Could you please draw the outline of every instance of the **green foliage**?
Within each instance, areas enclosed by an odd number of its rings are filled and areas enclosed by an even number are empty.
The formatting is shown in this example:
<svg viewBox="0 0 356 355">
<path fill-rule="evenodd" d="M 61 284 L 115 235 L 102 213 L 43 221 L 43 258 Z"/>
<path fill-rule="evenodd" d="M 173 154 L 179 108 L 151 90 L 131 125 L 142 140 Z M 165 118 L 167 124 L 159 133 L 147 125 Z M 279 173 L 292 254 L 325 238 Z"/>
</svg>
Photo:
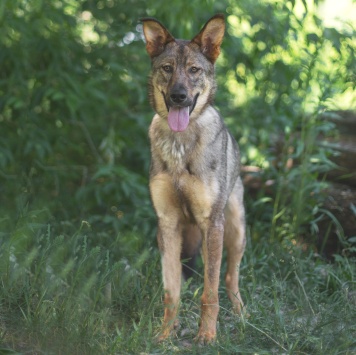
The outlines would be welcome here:
<svg viewBox="0 0 356 355">
<path fill-rule="evenodd" d="M 4 182 L 1 195 L 2 205 L 8 206 L 10 211 L 28 204 L 33 208 L 45 206 L 62 219 L 71 218 L 75 215 L 89 218 L 97 214 L 106 215 L 109 219 L 112 205 L 124 211 L 124 218 L 115 224 L 116 228 L 132 223 L 135 210 L 141 207 L 143 201 L 148 201 L 147 180 L 141 176 L 147 176 L 149 156 L 146 135 L 148 119 L 151 114 L 146 97 L 146 78 L 149 67 L 149 60 L 142 60 L 137 53 L 144 50 L 140 35 L 136 32 L 133 44 L 124 45 L 129 32 L 137 21 L 136 15 L 121 14 L 122 4 L 116 4 L 113 8 L 85 1 L 46 2 L 6 1 L 4 6 L 8 16 L 2 18 L 1 47 L 0 61 L 2 69 L 0 76 L 0 118 L 2 133 L 0 160 L 1 178 Z M 20 195 L 22 200 L 19 207 L 14 204 Z M 128 195 L 135 196 L 128 202 Z M 115 13 L 118 18 L 114 24 Z"/>
<path fill-rule="evenodd" d="M 240 141 L 244 163 L 263 166 L 281 189 L 285 180 L 289 186 L 297 186 L 288 192 L 294 196 L 296 190 L 310 192 L 309 187 L 293 185 L 294 180 L 309 185 L 328 163 L 328 154 L 315 144 L 319 131 L 325 132 L 330 128 L 318 119 L 318 114 L 328 106 L 337 93 L 354 88 L 355 82 L 352 69 L 355 65 L 353 29 L 341 32 L 333 28 L 324 28 L 310 5 L 293 1 L 228 3 L 201 1 L 200 6 L 187 0 L 178 4 L 136 1 L 5 1 L 1 4 L 0 63 L 0 119 L 2 139 L 0 143 L 0 201 L 7 215 L 13 217 L 27 206 L 31 209 L 40 209 L 46 206 L 51 214 L 62 220 L 78 218 L 119 231 L 136 228 L 138 218 L 143 222 L 138 229 L 152 235 L 153 215 L 150 209 L 147 182 L 149 159 L 147 129 L 152 113 L 147 101 L 146 80 L 149 69 L 149 60 L 144 48 L 139 20 L 143 16 L 156 16 L 178 37 L 188 37 L 199 31 L 202 22 L 216 12 L 227 12 L 227 32 L 217 70 L 220 87 L 216 100 L 228 124 Z M 275 154 L 271 149 L 271 140 L 280 135 L 285 137 L 282 160 L 274 171 Z M 290 158 L 301 160 L 304 168 L 280 174 L 283 164 Z M 274 217 L 285 208 L 283 204 L 274 207 Z M 308 201 L 303 196 L 298 203 L 300 211 Z M 292 210 L 285 217 L 293 220 Z M 302 137 L 293 133 L 302 129 Z M 291 229 L 298 230 L 299 220 Z"/>
<path fill-rule="evenodd" d="M 321 192 L 325 185 L 317 180 L 334 165 L 329 159 L 334 153 L 320 144 L 320 138 L 334 134 L 334 126 L 320 117 L 321 112 L 334 107 L 333 101 L 348 90 L 355 92 L 355 75 L 352 69 L 356 66 L 355 55 L 356 44 L 354 39 L 355 31 L 351 26 L 340 32 L 333 28 L 324 28 L 322 22 L 316 15 L 316 2 L 303 2 L 303 8 L 295 1 L 263 2 L 245 2 L 228 8 L 228 36 L 225 42 L 224 59 L 219 63 L 228 77 L 219 76 L 221 84 L 225 86 L 230 97 L 235 97 L 228 107 L 223 107 L 227 121 L 237 136 L 241 136 L 240 142 L 244 164 L 258 165 L 265 169 L 267 178 L 276 181 L 275 196 L 270 216 L 272 222 L 270 238 L 282 240 L 286 237 L 290 239 L 311 234 L 310 226 L 322 213 L 318 207 L 323 199 Z M 290 162 L 298 163 L 292 167 Z"/>
<path fill-rule="evenodd" d="M 328 214 L 320 206 L 322 199 L 320 178 L 330 166 L 330 151 L 318 144 L 321 136 L 334 134 L 334 126 L 320 119 L 320 112 L 337 106 L 342 93 L 355 91 L 355 29 L 350 25 L 342 30 L 324 27 L 315 8 L 319 1 L 238 1 L 214 2 L 209 0 L 169 2 L 134 0 L 1 0 L 0 5 L 0 231 L 0 271 L 2 288 L 0 294 L 0 352 L 23 351 L 74 353 L 186 353 L 187 340 L 190 353 L 201 353 L 201 349 L 189 343 L 197 328 L 201 277 L 184 286 L 181 326 L 183 343 L 176 340 L 157 346 L 152 340 L 159 328 L 161 313 L 161 288 L 158 251 L 153 247 L 155 222 L 148 192 L 149 149 L 146 131 L 153 113 L 148 103 L 146 83 L 150 65 L 144 46 L 139 17 L 154 16 L 164 23 L 177 38 L 188 38 L 198 32 L 204 21 L 217 12 L 226 13 L 227 31 L 217 69 L 218 90 L 216 103 L 241 146 L 243 163 L 260 166 L 265 172 L 264 178 L 273 180 L 272 197 L 260 193 L 257 199 L 247 198 L 248 224 L 250 244 L 243 262 L 241 283 L 251 318 L 238 320 L 230 312 L 223 292 L 218 343 L 204 349 L 204 353 L 326 353 L 352 353 L 355 271 L 351 260 L 338 255 L 333 266 L 326 264 L 315 255 L 304 254 L 290 244 L 301 236 L 309 240 L 320 214 Z M 272 149 L 276 142 L 282 142 L 279 153 Z"/>
</svg>

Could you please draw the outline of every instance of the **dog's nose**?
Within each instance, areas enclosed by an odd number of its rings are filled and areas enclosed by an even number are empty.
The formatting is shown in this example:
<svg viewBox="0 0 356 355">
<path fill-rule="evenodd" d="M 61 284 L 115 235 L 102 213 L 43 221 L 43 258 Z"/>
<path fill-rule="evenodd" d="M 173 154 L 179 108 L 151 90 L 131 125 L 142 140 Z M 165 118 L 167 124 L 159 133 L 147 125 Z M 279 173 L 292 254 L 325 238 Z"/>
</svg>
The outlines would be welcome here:
<svg viewBox="0 0 356 355">
<path fill-rule="evenodd" d="M 170 97 L 171 101 L 176 104 L 181 104 L 185 102 L 187 98 L 187 94 L 185 88 L 181 87 L 177 87 L 179 88 L 174 88 L 171 90 Z"/>
</svg>

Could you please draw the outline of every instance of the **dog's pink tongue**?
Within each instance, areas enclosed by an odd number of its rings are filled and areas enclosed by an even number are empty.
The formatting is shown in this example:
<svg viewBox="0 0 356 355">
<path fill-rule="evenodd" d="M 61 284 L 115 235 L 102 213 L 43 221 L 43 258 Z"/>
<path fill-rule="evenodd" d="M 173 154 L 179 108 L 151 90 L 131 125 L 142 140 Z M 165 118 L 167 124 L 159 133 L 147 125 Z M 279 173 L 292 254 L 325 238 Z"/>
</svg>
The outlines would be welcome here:
<svg viewBox="0 0 356 355">
<path fill-rule="evenodd" d="M 189 123 L 189 106 L 187 107 L 178 108 L 176 107 L 172 107 L 169 109 L 168 118 L 168 124 L 172 131 L 176 132 L 180 132 L 184 131 L 187 127 Z"/>
</svg>

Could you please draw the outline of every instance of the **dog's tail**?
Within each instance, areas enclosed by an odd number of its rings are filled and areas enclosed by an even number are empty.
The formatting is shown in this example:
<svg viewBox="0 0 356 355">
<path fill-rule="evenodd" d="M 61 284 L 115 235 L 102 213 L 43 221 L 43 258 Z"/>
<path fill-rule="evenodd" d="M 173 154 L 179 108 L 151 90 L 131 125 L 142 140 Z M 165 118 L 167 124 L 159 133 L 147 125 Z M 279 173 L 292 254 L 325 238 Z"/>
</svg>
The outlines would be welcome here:
<svg viewBox="0 0 356 355">
<path fill-rule="evenodd" d="M 182 263 L 182 269 L 184 277 L 186 280 L 192 277 L 195 272 L 196 258 L 199 252 L 201 244 L 201 234 L 198 228 L 192 225 L 185 229 L 183 233 L 183 241 L 181 257 Z"/>
</svg>

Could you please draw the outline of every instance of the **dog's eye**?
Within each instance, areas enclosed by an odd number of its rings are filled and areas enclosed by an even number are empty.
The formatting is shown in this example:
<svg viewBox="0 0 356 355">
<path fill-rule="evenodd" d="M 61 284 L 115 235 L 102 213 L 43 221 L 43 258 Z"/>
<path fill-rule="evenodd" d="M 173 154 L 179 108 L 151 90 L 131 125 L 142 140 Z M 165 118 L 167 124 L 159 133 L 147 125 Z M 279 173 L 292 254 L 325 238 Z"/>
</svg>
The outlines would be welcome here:
<svg viewBox="0 0 356 355">
<path fill-rule="evenodd" d="M 197 73 L 200 69 L 200 68 L 194 66 L 190 68 L 190 72 L 193 73 Z"/>
<path fill-rule="evenodd" d="M 165 65 L 162 67 L 165 72 L 169 73 L 173 72 L 173 67 L 169 65 Z"/>
</svg>

